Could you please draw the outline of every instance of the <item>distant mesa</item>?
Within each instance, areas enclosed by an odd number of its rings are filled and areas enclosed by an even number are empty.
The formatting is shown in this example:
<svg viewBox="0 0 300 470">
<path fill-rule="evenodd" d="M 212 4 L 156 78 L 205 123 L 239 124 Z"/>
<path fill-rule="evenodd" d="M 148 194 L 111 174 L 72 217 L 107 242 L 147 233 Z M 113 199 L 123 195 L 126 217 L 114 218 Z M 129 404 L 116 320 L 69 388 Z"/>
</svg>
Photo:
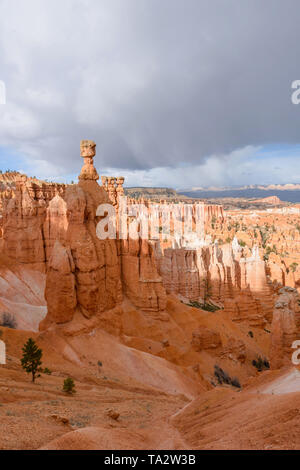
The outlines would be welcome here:
<svg viewBox="0 0 300 470">
<path fill-rule="evenodd" d="M 237 185 L 231 186 L 210 186 L 200 187 L 184 188 L 177 191 L 181 193 L 190 192 L 197 192 L 204 191 L 202 192 L 212 191 L 216 192 L 217 191 L 223 192 L 224 191 L 231 191 L 250 190 L 281 191 L 294 191 L 292 190 L 300 191 L 300 183 L 287 183 L 285 184 L 281 184 L 259 185 L 247 185 L 241 186 Z"/>
<path fill-rule="evenodd" d="M 269 196 L 269 197 L 258 199 L 251 202 L 258 203 L 264 203 L 272 205 L 280 205 L 284 204 L 283 201 L 281 201 L 279 197 L 275 196 Z"/>
</svg>

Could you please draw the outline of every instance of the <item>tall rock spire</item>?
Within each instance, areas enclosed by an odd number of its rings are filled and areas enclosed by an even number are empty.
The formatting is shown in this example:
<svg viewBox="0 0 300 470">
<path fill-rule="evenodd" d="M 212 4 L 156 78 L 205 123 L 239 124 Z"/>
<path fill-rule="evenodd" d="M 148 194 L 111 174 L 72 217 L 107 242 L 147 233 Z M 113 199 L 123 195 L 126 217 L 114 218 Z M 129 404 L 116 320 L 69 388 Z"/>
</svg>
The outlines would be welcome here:
<svg viewBox="0 0 300 470">
<path fill-rule="evenodd" d="M 96 145 L 94 141 L 90 140 L 81 140 L 80 145 L 80 149 L 81 157 L 84 158 L 84 164 L 82 168 L 79 176 L 79 180 L 98 180 L 99 176 L 94 166 L 93 159 L 96 153 Z"/>
</svg>

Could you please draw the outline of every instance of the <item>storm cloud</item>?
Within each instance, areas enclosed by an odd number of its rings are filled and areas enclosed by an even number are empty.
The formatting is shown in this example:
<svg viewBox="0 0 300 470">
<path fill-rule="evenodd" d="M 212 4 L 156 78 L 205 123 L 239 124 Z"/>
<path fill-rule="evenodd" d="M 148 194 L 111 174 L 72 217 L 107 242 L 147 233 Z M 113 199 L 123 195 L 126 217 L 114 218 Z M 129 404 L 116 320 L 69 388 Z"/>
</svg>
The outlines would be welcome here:
<svg viewBox="0 0 300 470">
<path fill-rule="evenodd" d="M 300 143 L 300 107 L 291 103 L 291 83 L 300 77 L 300 6 L 297 0 L 99 0 L 2 0 L 0 4 L 0 79 L 6 83 L 6 105 L 0 105 L 0 143 L 2 147 L 18 154 L 24 166 L 36 174 L 58 177 L 77 173 L 81 163 L 79 157 L 79 139 L 90 138 L 97 142 L 97 166 L 100 170 L 116 169 L 129 175 L 146 175 L 147 184 L 168 184 L 168 168 L 174 177 L 174 184 L 187 186 L 180 176 L 198 169 L 197 181 L 191 180 L 191 184 L 205 185 L 215 172 L 221 172 L 214 181 L 221 184 L 231 182 L 230 166 L 237 179 L 236 166 L 246 160 L 234 156 L 246 154 L 248 159 L 264 146 Z M 290 177 L 285 170 L 284 177 L 291 179 L 296 171 L 291 169 Z M 263 171 L 273 171 L 269 163 Z M 279 167 L 277 158 L 274 172 Z"/>
</svg>

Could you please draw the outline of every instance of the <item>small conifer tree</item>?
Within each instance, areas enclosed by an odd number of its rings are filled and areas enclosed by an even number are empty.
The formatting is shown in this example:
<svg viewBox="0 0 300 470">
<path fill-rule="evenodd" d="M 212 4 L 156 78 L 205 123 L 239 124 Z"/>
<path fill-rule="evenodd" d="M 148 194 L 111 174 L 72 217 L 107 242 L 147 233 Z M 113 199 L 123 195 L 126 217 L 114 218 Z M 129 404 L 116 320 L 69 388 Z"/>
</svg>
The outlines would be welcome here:
<svg viewBox="0 0 300 470">
<path fill-rule="evenodd" d="M 64 392 L 70 394 L 70 395 L 76 393 L 75 386 L 75 384 L 72 378 L 68 377 L 68 378 L 64 380 L 63 389 Z"/>
<path fill-rule="evenodd" d="M 32 338 L 29 338 L 27 342 L 22 349 L 23 353 L 23 357 L 21 359 L 21 364 L 23 369 L 28 373 L 32 373 L 32 382 L 35 382 L 36 375 L 41 369 L 42 360 L 41 362 L 42 354 L 42 350 L 38 348 L 37 344 L 35 342 Z"/>
</svg>

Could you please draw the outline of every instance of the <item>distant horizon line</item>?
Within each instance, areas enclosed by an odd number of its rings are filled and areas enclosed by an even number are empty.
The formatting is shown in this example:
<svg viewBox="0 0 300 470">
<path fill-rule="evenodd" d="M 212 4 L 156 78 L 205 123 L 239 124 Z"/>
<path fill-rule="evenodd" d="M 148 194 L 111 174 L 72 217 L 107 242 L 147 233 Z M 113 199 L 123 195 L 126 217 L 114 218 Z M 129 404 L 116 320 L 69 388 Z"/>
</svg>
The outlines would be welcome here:
<svg viewBox="0 0 300 470">
<path fill-rule="evenodd" d="M 197 187 L 193 186 L 183 188 L 174 186 L 164 186 L 160 185 L 158 186 L 150 184 L 146 186 L 141 185 L 131 186 L 126 186 L 126 179 L 125 177 L 124 188 L 129 189 L 152 189 L 171 190 L 180 193 L 191 192 L 213 192 L 232 191 L 258 189 L 263 190 L 286 191 L 295 191 L 300 190 L 300 182 L 272 183 L 259 184 L 229 185 L 224 186 L 220 185 L 201 186 Z M 13 173 L 25 174 L 29 178 L 36 179 L 50 183 L 65 184 L 73 184 L 78 182 L 77 178 L 72 178 L 71 174 L 66 177 L 60 176 L 45 178 L 33 176 L 30 176 L 21 170 L 10 170 L 6 171 L 0 170 L 0 174 L 3 175 Z M 62 183 L 63 178 L 65 181 Z"/>
<path fill-rule="evenodd" d="M 215 191 L 238 190 L 256 189 L 269 190 L 296 190 L 300 190 L 300 183 L 272 183 L 268 184 L 253 184 L 238 186 L 234 185 L 230 186 L 215 186 L 183 188 L 176 188 L 169 186 L 127 186 L 124 183 L 124 188 L 131 189 L 157 189 L 174 190 L 177 192 L 200 192 Z"/>
</svg>

